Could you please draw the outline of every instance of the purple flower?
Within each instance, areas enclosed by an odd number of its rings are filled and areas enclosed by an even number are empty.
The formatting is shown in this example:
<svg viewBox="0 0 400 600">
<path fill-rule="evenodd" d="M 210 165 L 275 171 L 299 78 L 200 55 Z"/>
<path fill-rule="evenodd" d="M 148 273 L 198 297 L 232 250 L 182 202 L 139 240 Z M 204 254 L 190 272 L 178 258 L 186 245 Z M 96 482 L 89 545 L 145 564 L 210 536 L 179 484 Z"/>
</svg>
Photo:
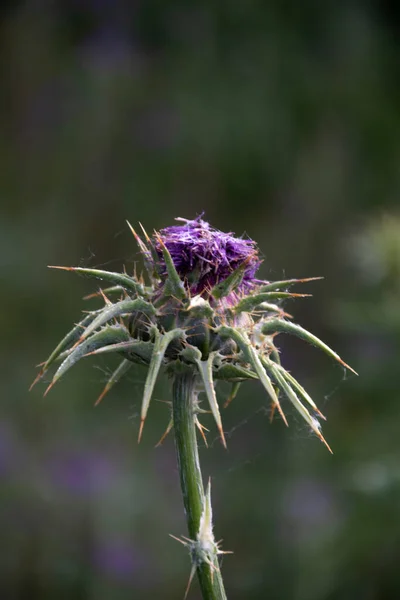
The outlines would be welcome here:
<svg viewBox="0 0 400 600">
<path fill-rule="evenodd" d="M 160 260 L 162 278 L 167 276 L 160 240 L 167 247 L 177 271 L 192 295 L 207 295 L 214 286 L 223 281 L 234 271 L 244 265 L 243 278 L 236 291 L 247 291 L 253 288 L 259 281 L 255 278 L 255 274 L 261 262 L 255 242 L 250 239 L 246 239 L 233 237 L 232 233 L 224 233 L 212 227 L 199 216 L 194 221 L 181 218 L 175 219 L 185 224 L 172 226 L 160 230 L 160 238 L 155 238 L 154 244 Z"/>
</svg>

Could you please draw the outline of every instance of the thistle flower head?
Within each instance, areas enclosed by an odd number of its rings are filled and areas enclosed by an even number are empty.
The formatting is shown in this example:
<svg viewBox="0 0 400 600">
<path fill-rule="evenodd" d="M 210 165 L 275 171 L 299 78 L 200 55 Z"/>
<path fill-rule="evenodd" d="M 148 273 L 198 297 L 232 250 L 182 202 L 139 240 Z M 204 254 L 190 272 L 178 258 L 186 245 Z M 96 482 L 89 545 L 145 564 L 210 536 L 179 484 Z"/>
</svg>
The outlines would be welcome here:
<svg viewBox="0 0 400 600">
<path fill-rule="evenodd" d="M 103 298 L 104 306 L 88 313 L 61 341 L 42 367 L 34 383 L 40 379 L 54 363 L 61 362 L 46 392 L 80 359 L 89 355 L 114 352 L 121 356 L 122 361 L 110 378 L 97 402 L 112 388 L 134 362 L 147 367 L 141 413 L 140 438 L 157 377 L 163 367 L 173 376 L 188 368 L 197 378 L 199 391 L 206 395 L 224 446 L 225 440 L 215 386 L 216 380 L 230 381 L 234 387 L 226 405 L 233 399 L 241 382 L 251 379 L 260 380 L 272 404 L 272 414 L 276 409 L 287 424 L 280 400 L 280 393 L 289 400 L 319 439 L 325 443 L 317 418 L 324 418 L 311 397 L 295 378 L 281 365 L 279 351 L 275 344 L 278 333 L 292 334 L 316 346 L 350 370 L 339 356 L 318 338 L 292 321 L 280 304 L 286 299 L 305 296 L 288 291 L 293 284 L 307 282 L 311 279 L 296 279 L 272 282 L 260 281 L 254 277 L 260 261 L 255 243 L 248 239 L 236 238 L 213 228 L 199 217 L 194 220 L 179 219 L 182 223 L 163 229 L 150 238 L 143 229 L 144 239 L 130 226 L 144 260 L 149 282 L 134 275 L 82 268 L 56 267 L 105 281 L 110 286 L 93 295 Z M 198 421 L 199 408 L 197 403 L 193 411 L 195 421 L 204 436 L 203 428 Z M 114 301 L 108 298 L 117 294 Z"/>
<path fill-rule="evenodd" d="M 168 276 L 163 255 L 162 245 L 166 247 L 170 254 L 176 270 L 179 275 L 192 295 L 199 295 L 207 297 L 215 286 L 227 279 L 238 267 L 243 267 L 242 278 L 234 290 L 238 293 L 252 289 L 259 282 L 255 278 L 255 274 L 261 262 L 255 242 L 249 239 L 237 238 L 230 233 L 224 233 L 212 227 L 200 217 L 194 220 L 190 220 L 178 218 L 184 224 L 171 226 L 161 230 L 155 240 L 155 246 L 159 261 L 161 278 Z"/>
</svg>

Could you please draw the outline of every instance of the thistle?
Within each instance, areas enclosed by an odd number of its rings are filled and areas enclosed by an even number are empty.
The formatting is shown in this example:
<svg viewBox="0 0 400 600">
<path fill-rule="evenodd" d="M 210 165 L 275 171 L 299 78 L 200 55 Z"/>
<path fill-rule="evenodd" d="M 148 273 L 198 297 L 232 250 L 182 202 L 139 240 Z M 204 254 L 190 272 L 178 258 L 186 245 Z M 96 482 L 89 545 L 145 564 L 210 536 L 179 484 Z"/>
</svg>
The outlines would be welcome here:
<svg viewBox="0 0 400 600">
<path fill-rule="evenodd" d="M 231 382 L 232 390 L 225 406 L 233 400 L 241 383 L 247 380 L 260 380 L 271 403 L 271 416 L 277 411 L 287 426 L 287 420 L 281 405 L 280 396 L 290 401 L 315 435 L 331 451 L 321 432 L 319 420 L 325 418 L 305 389 L 281 364 L 279 351 L 275 343 L 278 333 L 292 334 L 318 347 L 345 367 L 354 372 L 341 358 L 322 341 L 299 325 L 292 322 L 292 317 L 280 306 L 285 299 L 308 296 L 289 291 L 294 284 L 312 281 L 319 278 L 297 279 L 269 282 L 256 279 L 256 272 L 261 263 L 256 245 L 252 240 L 241 238 L 216 230 L 200 217 L 194 220 L 178 219 L 179 224 L 161 230 L 150 237 L 143 231 L 142 237 L 129 225 L 141 252 L 147 274 L 146 278 L 94 269 L 73 267 L 51 267 L 71 271 L 106 282 L 107 287 L 90 296 L 100 296 L 104 302 L 103 308 L 91 311 L 65 336 L 43 365 L 34 383 L 41 379 L 54 363 L 61 363 L 45 393 L 79 360 L 90 355 L 117 353 L 122 360 L 110 378 L 96 403 L 102 399 L 135 362 L 147 367 L 138 437 L 140 441 L 157 377 L 161 369 L 165 369 L 173 380 L 172 415 L 166 433 L 173 428 L 182 490 L 190 538 L 184 538 L 192 560 L 192 575 L 197 571 L 204 599 L 226 598 L 217 556 L 222 552 L 212 532 L 210 486 L 205 495 L 198 457 L 196 426 L 205 439 L 204 429 L 199 420 L 201 413 L 199 394 L 205 394 L 223 445 L 227 446 L 214 384 L 219 380 Z"/>
</svg>

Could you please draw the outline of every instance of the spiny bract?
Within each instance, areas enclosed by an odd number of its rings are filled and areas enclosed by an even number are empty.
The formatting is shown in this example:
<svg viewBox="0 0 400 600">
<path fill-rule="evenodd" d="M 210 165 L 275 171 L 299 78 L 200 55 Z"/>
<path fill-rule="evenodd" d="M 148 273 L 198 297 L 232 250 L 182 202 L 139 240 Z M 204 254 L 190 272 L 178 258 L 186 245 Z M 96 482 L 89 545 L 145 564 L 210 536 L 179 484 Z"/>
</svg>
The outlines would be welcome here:
<svg viewBox="0 0 400 600">
<path fill-rule="evenodd" d="M 261 262 L 255 242 L 216 230 L 199 217 L 194 220 L 178 219 L 182 224 L 162 229 L 150 238 L 143 229 L 143 238 L 128 224 L 140 249 L 147 273 L 147 281 L 134 275 L 77 267 L 55 267 L 102 280 L 111 286 L 92 295 L 103 297 L 103 308 L 89 312 L 61 341 L 42 367 L 34 383 L 41 379 L 53 363 L 62 361 L 45 393 L 80 359 L 86 356 L 113 352 L 121 355 L 122 361 L 112 375 L 99 398 L 97 404 L 134 362 L 144 365 L 148 368 L 141 410 L 140 439 L 155 383 L 162 366 L 171 374 L 190 368 L 198 374 L 199 391 L 205 392 L 224 445 L 225 441 L 215 390 L 214 380 L 232 381 L 232 392 L 226 404 L 233 399 L 241 382 L 250 379 L 260 380 L 272 402 L 272 414 L 276 408 L 287 425 L 279 400 L 279 391 L 288 398 L 320 440 L 325 443 L 317 417 L 325 418 L 299 382 L 281 365 L 275 338 L 278 333 L 293 334 L 316 346 L 354 372 L 338 355 L 314 335 L 291 321 L 291 317 L 280 306 L 283 299 L 307 296 L 288 292 L 293 284 L 311 281 L 319 278 L 297 279 L 269 282 L 256 279 L 255 274 Z M 117 294 L 117 300 L 113 302 L 107 297 Z"/>
</svg>

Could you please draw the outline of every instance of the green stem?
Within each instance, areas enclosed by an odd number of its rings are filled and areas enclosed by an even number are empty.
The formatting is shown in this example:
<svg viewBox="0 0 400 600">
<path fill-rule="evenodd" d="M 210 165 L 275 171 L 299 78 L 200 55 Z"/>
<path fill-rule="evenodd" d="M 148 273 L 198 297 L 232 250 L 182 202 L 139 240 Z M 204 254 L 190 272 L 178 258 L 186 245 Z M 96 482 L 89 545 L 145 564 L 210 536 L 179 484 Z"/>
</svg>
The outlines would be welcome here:
<svg viewBox="0 0 400 600">
<path fill-rule="evenodd" d="M 204 490 L 199 459 L 196 433 L 195 416 L 197 397 L 195 390 L 195 375 L 189 372 L 176 375 L 173 386 L 173 416 L 175 440 L 179 474 L 190 540 L 196 541 L 199 531 L 200 521 L 204 504 Z M 227 600 L 224 588 L 217 555 L 212 558 L 213 568 L 206 562 L 199 562 L 194 551 L 191 558 L 197 563 L 197 573 L 202 593 L 203 600 Z"/>
</svg>

